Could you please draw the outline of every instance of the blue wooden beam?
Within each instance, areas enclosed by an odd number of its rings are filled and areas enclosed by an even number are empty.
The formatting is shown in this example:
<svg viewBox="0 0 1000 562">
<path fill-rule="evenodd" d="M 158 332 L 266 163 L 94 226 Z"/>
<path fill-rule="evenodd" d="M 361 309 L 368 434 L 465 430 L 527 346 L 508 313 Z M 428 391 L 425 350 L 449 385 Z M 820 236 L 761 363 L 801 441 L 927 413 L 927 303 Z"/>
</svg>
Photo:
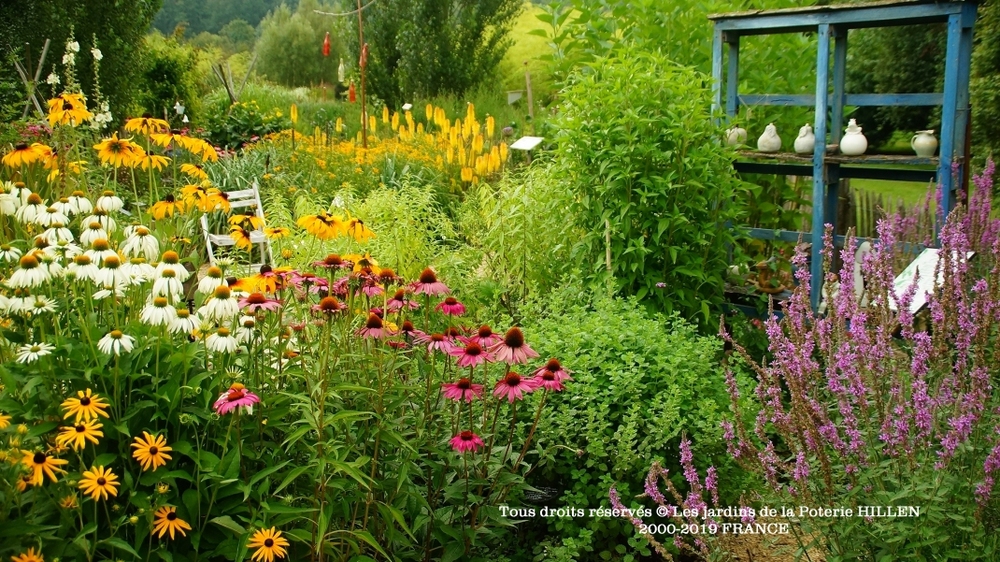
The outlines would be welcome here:
<svg viewBox="0 0 1000 562">
<path fill-rule="evenodd" d="M 962 12 L 962 2 L 937 2 L 932 3 L 907 3 L 894 5 L 870 6 L 844 5 L 768 11 L 754 11 L 735 14 L 717 14 L 708 16 L 722 31 L 739 31 L 742 35 L 784 33 L 811 31 L 822 25 L 835 25 L 847 28 L 878 27 L 946 22 L 949 17 Z"/>
<path fill-rule="evenodd" d="M 942 106 L 943 97 L 942 93 L 890 93 L 888 94 L 843 94 L 844 106 Z M 739 96 L 739 104 L 751 106 L 760 105 L 793 106 L 815 106 L 815 96 L 810 94 L 744 94 Z M 835 92 L 828 100 L 829 105 L 834 106 L 837 96 Z"/>
<path fill-rule="evenodd" d="M 723 64 L 722 55 L 722 31 L 717 27 L 713 31 L 712 52 L 712 74 L 713 114 L 718 114 L 722 106 L 722 97 L 721 93 L 722 83 L 722 68 Z"/>
<path fill-rule="evenodd" d="M 831 123 L 831 144 L 839 144 L 841 137 L 841 130 L 843 122 L 844 107 L 846 103 L 845 95 L 846 83 L 846 63 L 848 31 L 843 28 L 834 28 L 833 90 L 832 98 L 830 103 L 832 108 Z"/>
<path fill-rule="evenodd" d="M 961 47 L 962 21 L 961 14 L 953 14 L 949 19 L 947 29 L 947 43 L 945 59 L 944 88 L 944 99 L 942 107 L 942 122 L 940 148 L 939 182 L 942 191 L 941 206 L 946 215 L 953 209 L 953 180 L 951 167 L 955 154 L 956 128 L 955 118 L 958 105 L 959 60 L 959 54 Z"/>
<path fill-rule="evenodd" d="M 739 35 L 735 34 L 727 34 L 724 38 L 729 45 L 728 68 L 728 73 L 726 83 L 726 113 L 730 119 L 735 118 L 739 110 L 738 88 L 739 82 L 738 78 L 739 68 Z"/>
<path fill-rule="evenodd" d="M 815 106 L 816 107 L 814 133 L 816 138 L 813 159 L 813 178 L 811 240 L 812 244 L 810 271 L 812 281 L 811 290 L 811 303 L 814 310 L 819 307 L 823 280 L 822 261 L 822 238 L 824 233 L 826 172 L 824 163 L 826 147 L 830 54 L 830 42 L 831 28 L 829 24 L 820 24 L 818 32 Z"/>
</svg>

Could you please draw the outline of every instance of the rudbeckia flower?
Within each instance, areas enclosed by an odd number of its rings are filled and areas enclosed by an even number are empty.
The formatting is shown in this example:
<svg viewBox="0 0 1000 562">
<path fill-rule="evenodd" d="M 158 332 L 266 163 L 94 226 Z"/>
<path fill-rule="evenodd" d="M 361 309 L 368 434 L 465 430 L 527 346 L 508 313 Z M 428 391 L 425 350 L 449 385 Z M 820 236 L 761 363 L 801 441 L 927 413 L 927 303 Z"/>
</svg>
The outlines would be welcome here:
<svg viewBox="0 0 1000 562">
<path fill-rule="evenodd" d="M 94 501 L 101 499 L 107 500 L 109 496 L 117 496 L 117 487 L 121 485 L 117 480 L 118 477 L 109 469 L 107 469 L 103 466 L 96 466 L 82 473 L 82 477 L 79 483 L 79 488 L 85 493 L 91 496 Z"/>
<path fill-rule="evenodd" d="M 48 101 L 49 110 L 48 119 L 50 126 L 55 126 L 56 124 L 65 125 L 76 126 L 93 118 L 94 114 L 87 110 L 86 103 L 82 95 L 77 93 L 64 93 L 59 96 Z"/>
<path fill-rule="evenodd" d="M 270 239 L 278 239 L 286 237 L 290 235 L 290 231 L 288 228 L 280 227 L 269 227 L 264 230 L 265 236 Z"/>
<path fill-rule="evenodd" d="M 253 243 L 251 239 L 251 232 L 240 226 L 234 226 L 236 225 L 230 227 L 230 231 L 229 235 L 233 240 L 237 248 L 252 252 L 253 247 Z"/>
<path fill-rule="evenodd" d="M 30 165 L 42 159 L 43 155 L 33 146 L 29 146 L 24 142 L 16 144 L 12 151 L 4 155 L 2 159 L 3 164 L 11 168 L 17 168 L 23 165 Z"/>
<path fill-rule="evenodd" d="M 169 531 L 171 540 L 175 538 L 175 533 L 179 532 L 182 536 L 186 536 L 185 530 L 191 530 L 191 526 L 186 522 L 179 518 L 176 512 L 176 508 L 172 506 L 164 506 L 156 510 L 154 517 L 154 522 L 152 534 L 159 533 L 158 538 L 162 539 Z"/>
<path fill-rule="evenodd" d="M 256 531 L 251 538 L 247 545 L 249 549 L 257 548 L 252 557 L 252 561 L 257 562 L 272 562 L 277 558 L 284 558 L 286 555 L 286 549 L 290 544 L 285 538 L 281 536 L 281 532 L 273 527 L 269 529 L 261 529 Z"/>
<path fill-rule="evenodd" d="M 109 164 L 117 168 L 124 165 L 130 165 L 136 160 L 139 153 L 136 149 L 142 150 L 141 148 L 133 144 L 130 139 L 119 139 L 116 131 L 110 138 L 106 138 L 93 147 L 98 151 L 98 156 L 103 164 Z"/>
<path fill-rule="evenodd" d="M 181 172 L 186 174 L 201 181 L 209 180 L 207 172 L 199 165 L 186 163 L 180 166 Z"/>
<path fill-rule="evenodd" d="M 315 215 L 307 215 L 299 218 L 296 224 L 302 227 L 309 233 L 315 236 L 321 240 L 331 240 L 345 233 L 343 220 L 339 217 L 331 215 L 323 211 Z"/>
<path fill-rule="evenodd" d="M 167 217 L 171 217 L 176 213 L 180 214 L 184 212 L 185 208 L 185 202 L 176 200 L 172 194 L 167 194 L 164 199 L 154 204 L 148 211 L 156 220 L 161 220 Z"/>
<path fill-rule="evenodd" d="M 170 163 L 170 158 L 159 155 L 149 154 L 144 154 L 139 159 L 138 157 L 137 162 L 144 171 L 155 170 L 159 171 L 165 168 Z"/>
<path fill-rule="evenodd" d="M 144 113 L 142 117 L 129 119 L 125 125 L 125 130 L 131 132 L 141 132 L 142 134 L 149 135 L 152 133 L 157 133 L 169 131 L 169 125 L 165 120 L 153 118 L 149 113 Z"/>
<path fill-rule="evenodd" d="M 346 232 L 357 241 L 363 243 L 375 237 L 375 235 L 360 219 L 348 217 L 345 226 Z"/>
<path fill-rule="evenodd" d="M 91 388 L 84 391 L 78 391 L 77 396 L 66 399 L 60 406 L 67 411 L 63 418 L 65 419 L 75 415 L 75 422 L 97 420 L 98 416 L 109 417 L 106 410 L 108 406 L 99 395 L 93 394 Z"/>
<path fill-rule="evenodd" d="M 36 552 L 35 548 L 31 547 L 25 552 L 19 555 L 13 556 L 11 558 L 12 562 L 45 562 L 43 557 L 40 551 Z"/>
<path fill-rule="evenodd" d="M 32 471 L 30 483 L 34 486 L 41 486 L 44 481 L 44 476 L 47 475 L 52 482 L 56 482 L 57 478 L 56 473 L 65 473 L 66 471 L 58 467 L 69 463 L 68 461 L 51 457 L 44 453 L 27 451 L 22 450 L 21 453 L 23 454 L 22 463 Z"/>
<path fill-rule="evenodd" d="M 62 446 L 72 446 L 73 449 L 79 451 L 86 447 L 88 441 L 96 445 L 99 443 L 98 438 L 104 436 L 103 432 L 99 430 L 104 426 L 94 420 L 83 422 L 82 421 L 73 426 L 68 426 L 60 428 L 60 433 L 56 438 L 56 443 Z"/>
<path fill-rule="evenodd" d="M 165 466 L 167 460 L 172 458 L 165 453 L 172 451 L 172 447 L 167 446 L 166 438 L 161 435 L 152 435 L 144 430 L 143 437 L 135 437 L 134 442 L 131 446 L 136 449 L 133 453 L 133 457 L 141 464 L 144 471 L 150 470 L 151 467 L 154 471 L 161 466 Z"/>
</svg>

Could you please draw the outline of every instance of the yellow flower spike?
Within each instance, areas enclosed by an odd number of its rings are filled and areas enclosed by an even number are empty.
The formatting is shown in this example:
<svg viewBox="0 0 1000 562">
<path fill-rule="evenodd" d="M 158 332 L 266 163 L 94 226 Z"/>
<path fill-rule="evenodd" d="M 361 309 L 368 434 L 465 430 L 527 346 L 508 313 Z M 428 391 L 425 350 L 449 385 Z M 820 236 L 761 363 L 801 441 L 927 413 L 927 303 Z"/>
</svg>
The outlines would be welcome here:
<svg viewBox="0 0 1000 562">
<path fill-rule="evenodd" d="M 429 123 L 433 120 L 432 119 L 434 113 L 434 109 L 432 104 L 428 103 L 425 107 L 425 113 L 427 122 Z"/>
<path fill-rule="evenodd" d="M 486 127 L 487 137 L 491 139 L 494 135 L 495 129 L 495 120 L 492 116 L 488 115 L 486 121 Z"/>
<path fill-rule="evenodd" d="M 398 112 L 393 112 L 393 114 L 391 120 L 391 126 L 394 131 L 398 130 L 399 128 L 400 121 L 400 117 Z"/>
<path fill-rule="evenodd" d="M 370 115 L 369 117 L 368 128 L 370 132 L 374 132 L 376 130 L 377 126 L 377 121 L 374 115 Z"/>
<path fill-rule="evenodd" d="M 382 120 L 384 124 L 389 124 L 390 122 L 390 114 L 388 106 L 383 106 L 382 111 Z"/>
<path fill-rule="evenodd" d="M 482 134 L 477 133 L 473 139 L 472 149 L 474 154 L 478 156 L 482 153 L 484 145 L 484 139 Z"/>
<path fill-rule="evenodd" d="M 339 116 L 336 121 L 335 130 L 339 133 L 343 132 L 343 119 Z"/>
<path fill-rule="evenodd" d="M 290 118 L 293 126 L 297 124 L 298 120 L 298 110 L 296 104 L 292 104 L 290 108 Z"/>
<path fill-rule="evenodd" d="M 505 142 L 501 142 L 499 146 L 499 154 L 501 163 L 506 163 L 508 156 L 508 150 L 509 150 L 508 146 Z"/>
<path fill-rule="evenodd" d="M 423 123 L 418 123 L 416 127 L 416 134 L 421 136 L 424 132 L 424 127 Z"/>
<path fill-rule="evenodd" d="M 469 102 L 467 106 L 467 120 L 470 121 L 474 121 L 475 119 L 475 107 L 473 103 Z"/>
</svg>

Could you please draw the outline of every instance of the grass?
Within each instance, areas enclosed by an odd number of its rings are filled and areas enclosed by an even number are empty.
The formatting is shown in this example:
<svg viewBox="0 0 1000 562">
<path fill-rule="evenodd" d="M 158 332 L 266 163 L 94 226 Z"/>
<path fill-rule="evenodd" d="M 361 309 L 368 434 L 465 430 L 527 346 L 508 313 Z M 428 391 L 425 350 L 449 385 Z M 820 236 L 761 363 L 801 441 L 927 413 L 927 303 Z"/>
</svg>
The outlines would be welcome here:
<svg viewBox="0 0 1000 562">
<path fill-rule="evenodd" d="M 896 181 L 865 179 L 851 179 L 851 185 L 854 189 L 872 192 L 881 195 L 883 199 L 900 200 L 908 207 L 923 204 L 929 187 L 926 183 L 918 182 Z"/>
<path fill-rule="evenodd" d="M 536 16 L 544 11 L 541 7 L 527 2 L 524 8 L 514 25 L 510 35 L 513 44 L 506 54 L 498 70 L 504 90 L 525 90 L 525 66 L 530 73 L 534 98 L 539 105 L 555 90 L 548 69 L 548 63 L 542 60 L 543 56 L 552 52 L 546 39 L 529 33 L 535 29 L 543 29 L 545 25 Z"/>
</svg>

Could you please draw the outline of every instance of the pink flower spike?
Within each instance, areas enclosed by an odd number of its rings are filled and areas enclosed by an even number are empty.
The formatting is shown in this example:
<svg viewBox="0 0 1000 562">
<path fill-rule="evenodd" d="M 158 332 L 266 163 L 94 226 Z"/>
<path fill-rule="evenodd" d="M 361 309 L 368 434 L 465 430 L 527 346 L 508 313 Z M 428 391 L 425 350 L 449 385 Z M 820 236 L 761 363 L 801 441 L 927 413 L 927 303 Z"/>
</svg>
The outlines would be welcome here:
<svg viewBox="0 0 1000 562">
<path fill-rule="evenodd" d="M 435 272 L 431 268 L 426 268 L 419 276 L 418 281 L 411 283 L 410 287 L 415 294 L 424 294 L 430 296 L 440 296 L 449 293 L 450 289 L 444 284 L 437 280 Z"/>
<path fill-rule="evenodd" d="M 470 402 L 475 398 L 482 398 L 484 387 L 480 384 L 473 384 L 469 378 L 461 378 L 458 382 L 442 384 L 442 392 L 446 398 L 457 401 L 465 400 L 466 402 Z"/>
<path fill-rule="evenodd" d="M 493 391 L 494 396 L 501 398 L 507 398 L 510 403 L 524 398 L 524 394 L 531 393 L 536 387 L 527 379 L 521 377 L 518 373 L 512 372 L 508 372 L 503 379 L 497 382 Z"/>
<path fill-rule="evenodd" d="M 245 408 L 248 414 L 252 414 L 252 405 L 260 402 L 260 398 L 255 394 L 246 390 L 246 388 L 241 383 L 234 383 L 226 392 L 222 393 L 213 406 L 216 412 L 220 415 L 224 415 L 240 407 Z"/>
<path fill-rule="evenodd" d="M 480 437 L 471 431 L 466 430 L 461 432 L 450 440 L 450 444 L 456 452 L 463 453 L 471 451 L 476 452 L 485 445 Z"/>
<path fill-rule="evenodd" d="M 475 367 L 483 363 L 492 361 L 492 357 L 477 343 L 473 342 L 469 342 L 464 348 L 457 346 L 448 354 L 459 358 L 456 363 L 458 367 Z"/>
<path fill-rule="evenodd" d="M 456 316 L 460 316 L 464 314 L 466 310 L 463 304 L 453 297 L 447 297 L 444 301 L 439 304 L 435 309 L 446 315 Z"/>
<path fill-rule="evenodd" d="M 262 310 L 269 312 L 275 312 L 281 308 L 281 302 L 275 299 L 270 299 L 258 292 L 259 293 L 253 293 L 242 299 L 238 303 L 241 308 L 245 308 L 247 312 L 252 314 Z"/>
<path fill-rule="evenodd" d="M 538 353 L 533 350 L 525 343 L 523 334 L 518 327 L 512 327 L 507 332 L 502 341 L 489 348 L 489 351 L 494 354 L 497 361 L 501 361 L 511 364 L 518 364 L 527 363 L 528 359 L 539 357 Z"/>
<path fill-rule="evenodd" d="M 536 370 L 533 374 L 534 377 L 561 382 L 572 380 L 569 374 L 571 371 L 564 369 L 558 359 L 552 358 L 542 367 Z"/>
</svg>

